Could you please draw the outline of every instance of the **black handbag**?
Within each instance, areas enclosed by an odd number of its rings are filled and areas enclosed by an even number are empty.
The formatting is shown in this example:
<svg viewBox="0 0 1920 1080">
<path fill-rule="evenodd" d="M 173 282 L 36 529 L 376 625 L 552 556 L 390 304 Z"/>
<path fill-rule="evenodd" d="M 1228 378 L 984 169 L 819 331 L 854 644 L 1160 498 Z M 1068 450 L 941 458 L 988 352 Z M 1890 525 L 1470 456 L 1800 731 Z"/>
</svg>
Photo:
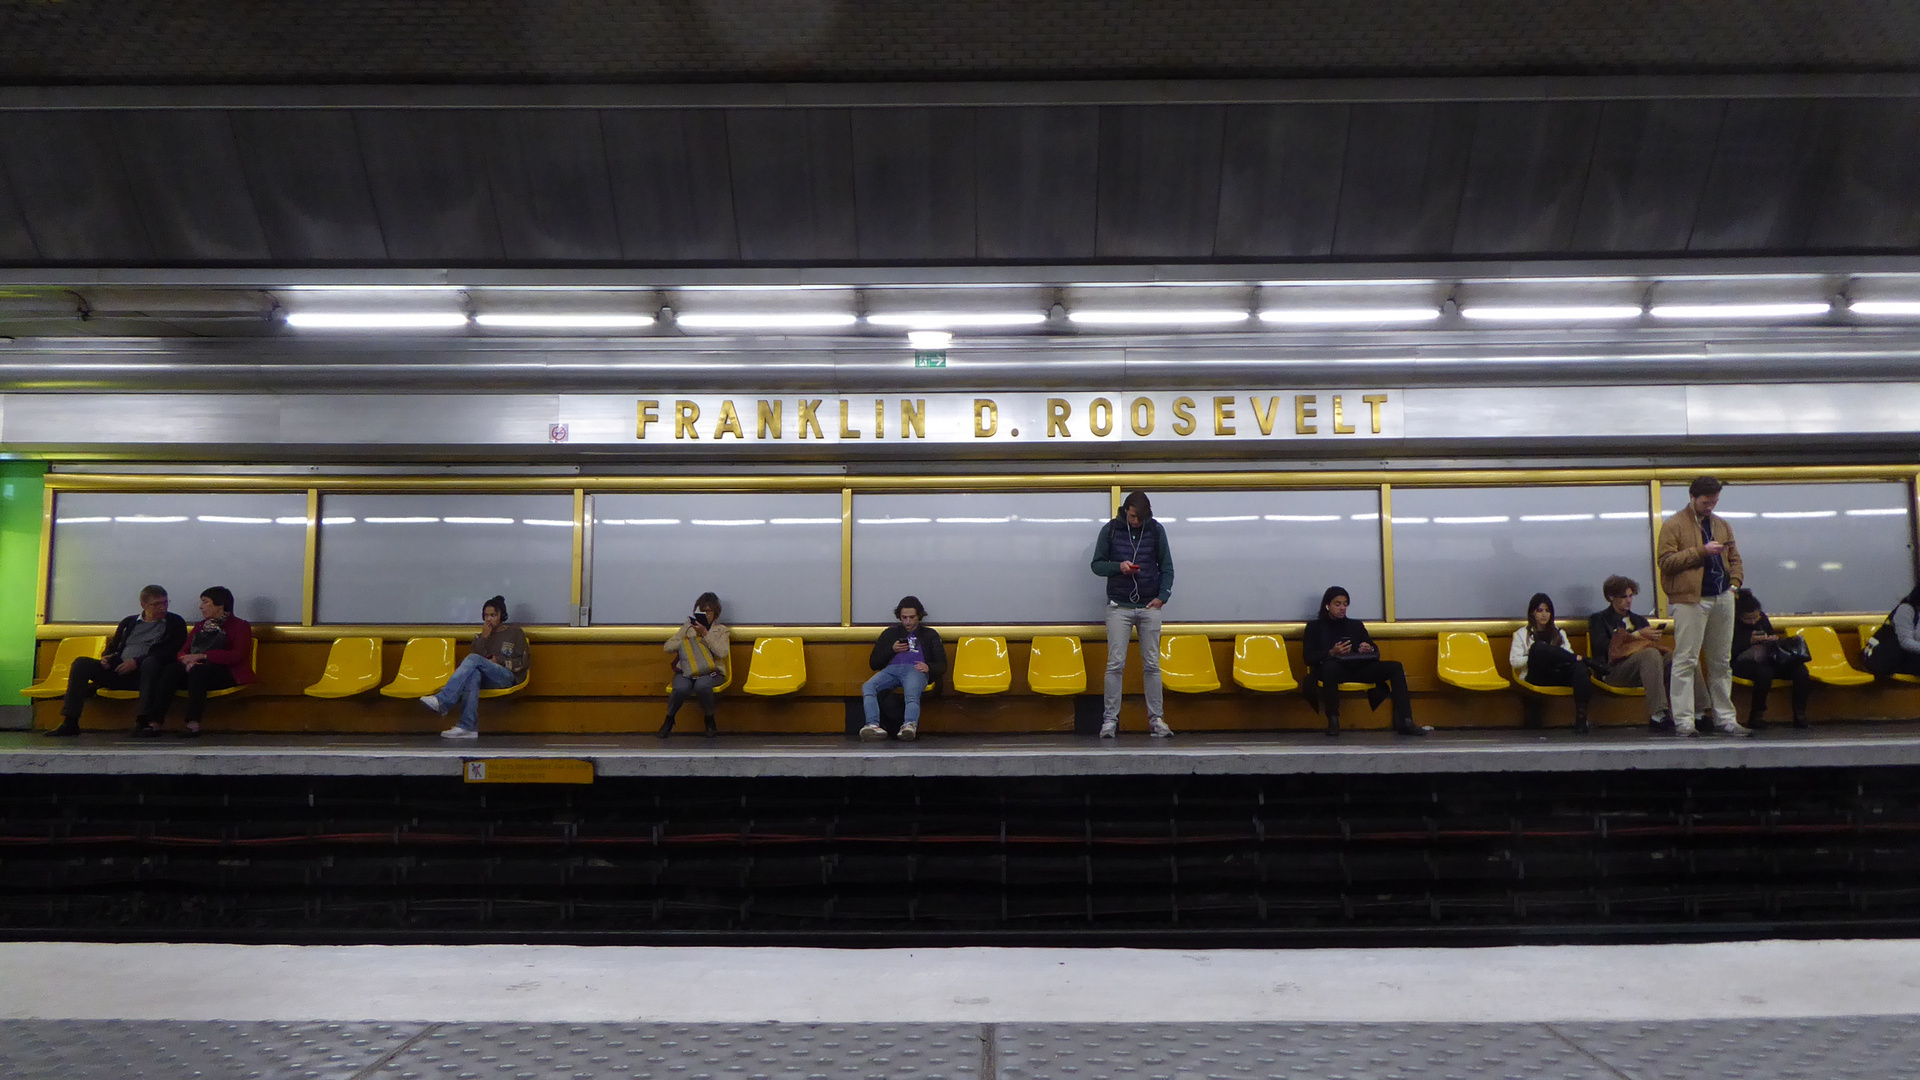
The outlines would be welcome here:
<svg viewBox="0 0 1920 1080">
<path fill-rule="evenodd" d="M 1772 659 L 1776 663 L 1806 663 L 1811 661 L 1810 647 L 1803 638 L 1796 636 L 1777 638 L 1771 642 Z"/>
</svg>

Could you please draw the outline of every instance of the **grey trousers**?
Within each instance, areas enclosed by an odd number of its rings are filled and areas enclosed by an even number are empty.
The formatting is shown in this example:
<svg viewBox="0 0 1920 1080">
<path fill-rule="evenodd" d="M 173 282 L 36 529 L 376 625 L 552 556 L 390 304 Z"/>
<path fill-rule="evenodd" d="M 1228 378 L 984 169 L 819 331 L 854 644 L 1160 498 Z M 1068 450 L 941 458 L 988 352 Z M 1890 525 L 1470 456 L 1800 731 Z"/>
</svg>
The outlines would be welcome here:
<svg viewBox="0 0 1920 1080">
<path fill-rule="evenodd" d="M 1676 648 L 1673 659 L 1671 688 L 1676 722 L 1693 721 L 1698 713 L 1696 685 L 1704 682 L 1713 720 L 1718 723 L 1732 724 L 1738 722 L 1731 697 L 1731 648 L 1733 635 L 1735 593 L 1730 591 L 1693 603 L 1676 603 L 1669 606 L 1675 625 Z"/>
<path fill-rule="evenodd" d="M 1137 629 L 1143 665 L 1145 697 L 1150 720 L 1163 719 L 1163 693 L 1159 662 L 1159 642 L 1163 609 L 1108 607 L 1106 620 L 1108 653 L 1104 684 L 1103 721 L 1117 720 L 1122 700 L 1122 687 L 1130 637 Z"/>
</svg>

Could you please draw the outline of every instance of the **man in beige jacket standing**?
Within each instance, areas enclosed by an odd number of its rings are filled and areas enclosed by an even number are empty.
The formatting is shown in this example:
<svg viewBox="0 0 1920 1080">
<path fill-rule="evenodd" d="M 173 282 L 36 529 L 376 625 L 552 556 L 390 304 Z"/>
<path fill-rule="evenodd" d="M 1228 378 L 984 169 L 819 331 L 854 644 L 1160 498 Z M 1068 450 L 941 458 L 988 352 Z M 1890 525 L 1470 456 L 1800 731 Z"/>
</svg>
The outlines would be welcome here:
<svg viewBox="0 0 1920 1080">
<path fill-rule="evenodd" d="M 1714 513 L 1723 484 L 1712 476 L 1700 476 L 1689 485 L 1689 504 L 1663 522 L 1658 538 L 1657 563 L 1674 623 L 1676 646 L 1672 660 L 1671 697 L 1674 735 L 1695 735 L 1695 686 L 1704 657 L 1711 722 L 1714 729 L 1727 734 L 1747 734 L 1747 729 L 1739 725 L 1731 697 L 1731 648 L 1735 619 L 1735 591 L 1743 584 L 1743 566 L 1729 525 Z"/>
</svg>

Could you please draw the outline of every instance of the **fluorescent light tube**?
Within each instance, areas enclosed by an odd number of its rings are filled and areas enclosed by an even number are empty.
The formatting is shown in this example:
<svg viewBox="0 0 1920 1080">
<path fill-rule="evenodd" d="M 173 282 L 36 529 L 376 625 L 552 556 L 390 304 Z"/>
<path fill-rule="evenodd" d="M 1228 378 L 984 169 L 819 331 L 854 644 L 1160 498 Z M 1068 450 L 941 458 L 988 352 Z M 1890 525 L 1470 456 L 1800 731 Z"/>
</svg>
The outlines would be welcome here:
<svg viewBox="0 0 1920 1080">
<path fill-rule="evenodd" d="M 1831 305 L 1824 302 L 1795 302 L 1791 303 L 1752 303 L 1657 305 L 1652 307 L 1649 312 L 1654 318 L 1687 319 L 1742 319 L 1811 317 L 1830 313 Z"/>
<path fill-rule="evenodd" d="M 915 330 L 909 332 L 907 336 L 910 346 L 918 350 L 943 350 L 950 346 L 953 336 L 952 332 L 940 330 Z"/>
<path fill-rule="evenodd" d="M 1440 312 L 1436 307 L 1361 308 L 1305 309 L 1271 309 L 1259 311 L 1259 317 L 1262 322 L 1285 325 L 1393 323 L 1418 322 L 1438 319 Z"/>
<path fill-rule="evenodd" d="M 1855 314 L 1864 315 L 1920 316 L 1920 301 L 1854 301 L 1849 306 L 1849 311 Z"/>
<path fill-rule="evenodd" d="M 650 327 L 655 321 L 654 316 L 643 314 L 533 314 L 499 313 L 477 315 L 474 320 L 478 325 L 490 327 L 543 329 L 604 329 Z"/>
<path fill-rule="evenodd" d="M 977 328 L 1037 325 L 1046 322 L 1047 315 L 1039 312 L 955 313 L 926 312 L 922 313 L 882 313 L 866 315 L 866 322 L 875 326 L 928 329 Z"/>
<path fill-rule="evenodd" d="M 1463 307 L 1459 313 L 1466 319 L 1480 321 L 1526 322 L 1626 320 L 1639 318 L 1642 312 L 1638 305 L 1574 305 L 1480 306 Z"/>
<path fill-rule="evenodd" d="M 454 312 L 295 312 L 287 314 L 286 321 L 289 326 L 301 329 L 449 329 L 467 326 L 468 318 L 464 313 Z"/>
<path fill-rule="evenodd" d="M 795 312 L 791 313 L 695 313 L 677 314 L 675 318 L 678 325 L 684 328 L 707 329 L 806 329 L 847 327 L 857 324 L 857 317 L 851 314 L 823 312 L 810 313 Z"/>
<path fill-rule="evenodd" d="M 1178 325 L 1223 324 L 1243 322 L 1249 318 L 1247 311 L 1221 310 L 1104 310 L 1097 309 L 1070 312 L 1068 318 L 1076 324 L 1103 325 Z"/>
</svg>

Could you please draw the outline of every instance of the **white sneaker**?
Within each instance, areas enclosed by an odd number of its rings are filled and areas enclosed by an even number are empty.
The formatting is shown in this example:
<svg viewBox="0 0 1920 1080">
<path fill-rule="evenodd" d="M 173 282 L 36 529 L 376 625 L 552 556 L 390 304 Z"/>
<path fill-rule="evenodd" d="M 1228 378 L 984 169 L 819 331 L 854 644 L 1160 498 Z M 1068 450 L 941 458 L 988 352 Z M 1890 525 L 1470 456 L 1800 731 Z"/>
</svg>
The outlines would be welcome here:
<svg viewBox="0 0 1920 1080">
<path fill-rule="evenodd" d="M 1162 719 L 1155 718 L 1150 720 L 1149 733 L 1152 738 L 1169 738 L 1175 733 Z"/>
<path fill-rule="evenodd" d="M 440 738 L 454 740 L 474 740 L 478 738 L 477 730 L 467 729 L 456 725 L 440 733 Z"/>
<path fill-rule="evenodd" d="M 858 733 L 859 738 L 864 741 L 879 741 L 887 738 L 887 733 L 881 726 L 873 724 L 867 724 L 860 729 Z"/>
<path fill-rule="evenodd" d="M 1720 720 L 1715 722 L 1714 729 L 1717 733 L 1732 735 L 1751 735 L 1751 730 L 1734 720 Z"/>
<path fill-rule="evenodd" d="M 896 737 L 901 741 L 913 741 L 917 739 L 917 723 L 904 723 L 898 730 Z"/>
<path fill-rule="evenodd" d="M 1693 720 L 1686 720 L 1674 719 L 1672 734 L 1677 737 L 1694 737 L 1697 733 Z"/>
<path fill-rule="evenodd" d="M 1099 738 L 1115 738 L 1117 735 L 1117 720 L 1104 720 L 1100 728 L 1099 733 Z"/>
<path fill-rule="evenodd" d="M 425 695 L 417 699 L 424 705 L 441 715 L 445 715 L 448 711 L 447 706 L 442 703 L 435 695 Z"/>
</svg>

